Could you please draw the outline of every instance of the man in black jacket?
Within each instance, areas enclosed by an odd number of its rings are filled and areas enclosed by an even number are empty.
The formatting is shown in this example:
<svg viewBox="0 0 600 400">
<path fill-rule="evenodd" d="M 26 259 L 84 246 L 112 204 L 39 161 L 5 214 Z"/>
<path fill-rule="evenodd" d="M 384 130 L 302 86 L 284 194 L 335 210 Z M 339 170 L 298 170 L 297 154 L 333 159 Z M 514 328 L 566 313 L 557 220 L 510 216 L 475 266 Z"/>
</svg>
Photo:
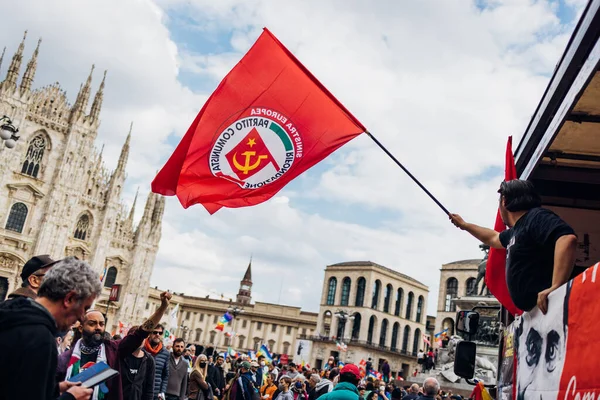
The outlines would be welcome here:
<svg viewBox="0 0 600 400">
<path fill-rule="evenodd" d="M 38 297 L 34 302 L 31 298 L 22 297 L 6 301 L 0 305 L 0 352 L 2 359 L 0 366 L 0 400 L 47 400 L 54 399 L 62 392 L 60 399 L 89 399 L 93 390 L 62 381 L 58 386 L 55 380 L 58 352 L 55 338 L 59 332 L 66 332 L 78 320 L 82 319 L 101 290 L 98 274 L 85 262 L 70 257 L 59 262 L 47 273 L 38 293 Z"/>
<path fill-rule="evenodd" d="M 223 367 L 224 361 L 225 361 L 222 355 L 218 355 L 216 361 L 215 365 L 208 365 L 207 380 L 213 390 L 214 397 L 221 399 L 223 395 L 224 389 L 226 384 L 225 381 L 225 375 Z"/>
<path fill-rule="evenodd" d="M 129 400 L 153 400 L 154 388 L 154 381 L 155 365 L 154 358 L 143 350 L 141 345 L 138 349 L 131 354 L 121 359 L 122 386 L 123 390 L 123 398 Z"/>
</svg>

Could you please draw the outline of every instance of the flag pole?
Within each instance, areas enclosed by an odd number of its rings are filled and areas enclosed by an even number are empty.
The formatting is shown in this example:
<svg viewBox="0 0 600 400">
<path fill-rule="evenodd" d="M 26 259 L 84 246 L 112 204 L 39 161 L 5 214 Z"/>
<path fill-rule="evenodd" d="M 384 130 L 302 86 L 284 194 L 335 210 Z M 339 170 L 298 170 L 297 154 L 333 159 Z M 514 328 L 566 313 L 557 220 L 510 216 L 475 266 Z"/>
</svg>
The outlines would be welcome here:
<svg viewBox="0 0 600 400">
<path fill-rule="evenodd" d="M 385 153 L 406 173 L 426 194 L 443 210 L 446 215 L 450 214 L 449 212 L 442 204 L 422 183 L 404 166 L 399 161 L 394 155 L 390 153 L 388 149 L 381 144 L 370 132 L 366 131 L 365 132 Z"/>
</svg>

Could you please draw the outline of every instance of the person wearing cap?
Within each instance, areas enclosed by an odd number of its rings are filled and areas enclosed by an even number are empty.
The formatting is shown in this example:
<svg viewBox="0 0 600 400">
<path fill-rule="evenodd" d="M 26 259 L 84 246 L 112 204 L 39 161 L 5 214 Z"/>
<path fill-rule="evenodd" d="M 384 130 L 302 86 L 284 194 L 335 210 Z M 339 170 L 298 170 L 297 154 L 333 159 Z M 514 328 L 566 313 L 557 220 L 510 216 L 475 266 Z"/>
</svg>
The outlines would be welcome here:
<svg viewBox="0 0 600 400">
<path fill-rule="evenodd" d="M 233 400 L 251 400 L 255 391 L 255 387 L 251 370 L 252 366 L 250 362 L 244 360 L 240 365 L 239 375 L 234 382 L 237 382 L 236 399 L 230 399 Z"/>
<path fill-rule="evenodd" d="M 359 400 L 359 395 L 357 386 L 361 378 L 359 368 L 353 364 L 345 364 L 343 368 L 340 370 L 339 383 L 334 387 L 332 391 L 320 397 L 319 400 Z"/>
<path fill-rule="evenodd" d="M 253 377 L 253 381 L 255 385 L 255 387 L 259 388 L 262 387 L 263 381 L 263 371 L 258 362 L 256 361 L 252 361 L 251 364 L 251 370 Z"/>
<path fill-rule="evenodd" d="M 21 287 L 16 290 L 7 297 L 9 298 L 27 297 L 30 298 L 35 299 L 42 282 L 44 276 L 57 261 L 53 260 L 49 255 L 38 255 L 40 256 L 35 256 L 28 260 L 23 267 L 21 274 L 22 283 Z"/>
</svg>

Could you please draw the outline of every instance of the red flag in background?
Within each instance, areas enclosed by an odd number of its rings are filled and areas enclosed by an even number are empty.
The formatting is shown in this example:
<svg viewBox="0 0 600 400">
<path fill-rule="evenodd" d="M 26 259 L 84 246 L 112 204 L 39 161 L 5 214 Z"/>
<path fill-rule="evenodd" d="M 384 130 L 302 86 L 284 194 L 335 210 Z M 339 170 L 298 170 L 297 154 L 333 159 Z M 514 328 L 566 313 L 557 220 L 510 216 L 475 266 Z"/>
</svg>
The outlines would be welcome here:
<svg viewBox="0 0 600 400">
<path fill-rule="evenodd" d="M 485 282 L 490 291 L 509 312 L 513 315 L 521 314 L 523 312 L 514 305 L 509 293 L 506 281 L 506 249 L 498 249 L 490 248 L 489 255 L 486 267 L 486 271 Z M 518 179 L 512 149 L 512 136 L 509 136 L 507 144 L 505 162 L 505 181 Z M 502 220 L 499 209 L 498 211 L 494 228 L 498 232 L 502 232 L 507 228 Z"/>
<path fill-rule="evenodd" d="M 185 208 L 200 202 L 211 214 L 223 207 L 241 207 L 255 205 L 270 199 L 288 183 L 366 129 L 268 30 L 264 29 L 257 41 L 236 66 L 230 71 L 207 101 L 170 158 L 152 183 L 152 191 L 164 195 L 176 195 Z"/>
</svg>

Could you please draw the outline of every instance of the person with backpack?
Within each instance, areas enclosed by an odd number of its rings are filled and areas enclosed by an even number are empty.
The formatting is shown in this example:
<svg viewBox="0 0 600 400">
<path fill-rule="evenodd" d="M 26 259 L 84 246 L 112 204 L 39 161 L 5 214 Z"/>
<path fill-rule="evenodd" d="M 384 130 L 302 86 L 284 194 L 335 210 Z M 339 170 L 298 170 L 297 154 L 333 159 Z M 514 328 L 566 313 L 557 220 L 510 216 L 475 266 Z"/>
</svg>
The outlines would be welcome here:
<svg viewBox="0 0 600 400">
<path fill-rule="evenodd" d="M 230 383 L 224 400 L 260 400 L 260 395 L 253 382 L 250 362 L 244 360 L 240 365 L 238 374 L 230 381 Z"/>
</svg>

